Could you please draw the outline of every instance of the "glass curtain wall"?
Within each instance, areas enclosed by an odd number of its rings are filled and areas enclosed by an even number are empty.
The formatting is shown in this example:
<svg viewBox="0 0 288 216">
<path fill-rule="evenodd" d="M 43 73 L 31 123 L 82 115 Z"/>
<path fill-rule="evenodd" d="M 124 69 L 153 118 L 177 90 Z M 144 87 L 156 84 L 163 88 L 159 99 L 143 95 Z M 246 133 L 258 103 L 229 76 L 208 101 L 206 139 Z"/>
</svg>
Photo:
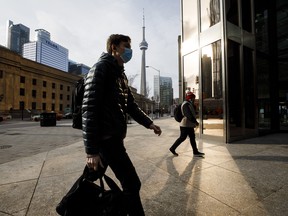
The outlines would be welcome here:
<svg viewBox="0 0 288 216">
<path fill-rule="evenodd" d="M 277 0 L 277 7 L 276 11 L 277 21 L 277 38 L 278 44 L 277 48 L 278 54 L 279 81 L 279 105 L 280 125 L 280 130 L 288 131 L 288 31 L 286 30 L 288 25 L 288 0 Z"/>
<path fill-rule="evenodd" d="M 200 122 L 199 117 L 199 59 L 198 61 L 199 57 L 198 51 L 195 51 L 184 56 L 183 61 L 183 68 L 185 72 L 184 75 L 184 86 L 185 92 L 190 91 L 194 93 L 196 97 L 195 100 L 196 111 L 197 117 L 197 121 Z M 195 134 L 198 134 L 199 136 L 199 130 L 195 130 Z M 186 93 L 182 94 L 185 95 L 185 94 Z"/>
<path fill-rule="evenodd" d="M 221 51 L 221 40 L 213 43 L 202 48 L 201 68 L 202 82 L 202 115 L 203 125 L 202 123 L 203 134 L 215 136 L 223 136 L 223 103 L 222 74 Z"/>
<path fill-rule="evenodd" d="M 271 67 L 269 57 L 269 42 L 268 19 L 268 6 L 267 1 L 261 1 L 257 0 L 259 1 L 255 1 L 255 24 L 256 50 L 257 48 L 256 57 L 257 76 L 258 96 L 258 116 L 259 116 L 258 120 L 259 130 L 269 130 L 271 127 L 271 114 L 270 91 L 271 93 L 270 86 L 270 81 L 271 79 L 269 69 Z"/>
<path fill-rule="evenodd" d="M 185 95 L 185 91 L 192 91 L 196 96 L 196 103 L 198 116 L 200 124 L 200 130 L 195 131 L 200 135 L 209 135 L 223 138 L 224 133 L 223 114 L 223 89 L 222 70 L 221 33 L 221 27 L 219 24 L 216 29 L 212 27 L 221 22 L 220 5 L 220 0 L 182 0 L 182 51 L 183 77 L 184 82 L 183 95 Z M 218 36 L 210 37 L 211 34 Z"/>
<path fill-rule="evenodd" d="M 227 36 L 227 46 L 226 48 L 227 52 L 226 61 L 227 69 L 226 67 L 227 83 L 227 114 L 228 118 L 227 125 L 228 129 L 227 140 L 229 142 L 257 135 L 258 130 L 256 99 L 256 81 L 255 58 L 255 41 L 253 12 L 254 8 L 253 0 L 225 0 L 225 8 L 227 23 L 226 22 Z"/>
</svg>

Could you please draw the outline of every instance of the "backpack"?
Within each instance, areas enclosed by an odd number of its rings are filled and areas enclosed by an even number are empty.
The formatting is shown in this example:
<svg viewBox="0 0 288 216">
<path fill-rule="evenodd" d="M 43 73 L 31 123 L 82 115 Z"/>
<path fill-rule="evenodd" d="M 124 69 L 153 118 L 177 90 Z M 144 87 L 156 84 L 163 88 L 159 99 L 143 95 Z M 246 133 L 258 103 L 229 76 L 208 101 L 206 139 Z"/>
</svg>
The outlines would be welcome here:
<svg viewBox="0 0 288 216">
<path fill-rule="evenodd" d="M 183 115 L 181 109 L 182 103 L 178 105 L 177 104 L 174 110 L 174 118 L 177 122 L 181 122 L 183 117 Z"/>
<path fill-rule="evenodd" d="M 75 83 L 75 88 L 72 95 L 72 105 L 71 109 L 72 113 L 72 127 L 76 129 L 82 129 L 82 106 L 84 91 L 84 83 L 85 77 L 84 77 L 77 81 L 76 85 Z"/>
</svg>

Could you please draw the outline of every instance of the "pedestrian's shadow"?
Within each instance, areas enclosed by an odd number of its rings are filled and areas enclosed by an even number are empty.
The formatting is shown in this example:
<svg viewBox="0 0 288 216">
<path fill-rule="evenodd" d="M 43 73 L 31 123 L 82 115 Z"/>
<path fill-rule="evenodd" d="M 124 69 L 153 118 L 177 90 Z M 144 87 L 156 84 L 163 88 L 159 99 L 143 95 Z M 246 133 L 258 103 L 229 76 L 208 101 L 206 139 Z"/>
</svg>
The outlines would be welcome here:
<svg viewBox="0 0 288 216">
<path fill-rule="evenodd" d="M 181 157 L 168 156 L 166 160 L 167 170 L 169 176 L 165 184 L 162 188 L 151 200 L 146 203 L 148 209 L 153 209 L 153 212 L 148 212 L 154 216 L 163 215 L 167 216 L 171 215 L 195 215 L 195 208 L 192 207 L 193 203 L 190 200 L 197 200 L 199 190 L 193 187 L 193 185 L 189 184 L 191 178 L 193 178 L 193 170 L 197 162 L 203 158 L 192 158 L 185 168 L 182 173 L 177 172 L 177 167 L 181 167 L 181 163 L 179 166 L 175 166 L 174 163 L 180 163 Z M 149 208 L 149 205 L 157 206 L 157 208 L 153 207 Z"/>
</svg>

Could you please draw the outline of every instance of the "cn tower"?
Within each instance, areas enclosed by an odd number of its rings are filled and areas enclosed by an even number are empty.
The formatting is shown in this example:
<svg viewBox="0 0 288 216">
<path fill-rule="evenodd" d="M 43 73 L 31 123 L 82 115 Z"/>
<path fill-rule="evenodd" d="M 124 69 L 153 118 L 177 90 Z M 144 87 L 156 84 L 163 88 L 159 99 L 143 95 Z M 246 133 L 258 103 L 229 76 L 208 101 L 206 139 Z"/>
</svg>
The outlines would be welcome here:
<svg viewBox="0 0 288 216">
<path fill-rule="evenodd" d="M 142 51 L 142 55 L 141 70 L 141 79 L 140 94 L 144 95 L 145 97 L 149 96 L 147 95 L 146 84 L 146 67 L 145 52 L 148 48 L 148 44 L 145 39 L 145 23 L 144 10 L 143 12 L 143 39 L 139 46 Z"/>
</svg>

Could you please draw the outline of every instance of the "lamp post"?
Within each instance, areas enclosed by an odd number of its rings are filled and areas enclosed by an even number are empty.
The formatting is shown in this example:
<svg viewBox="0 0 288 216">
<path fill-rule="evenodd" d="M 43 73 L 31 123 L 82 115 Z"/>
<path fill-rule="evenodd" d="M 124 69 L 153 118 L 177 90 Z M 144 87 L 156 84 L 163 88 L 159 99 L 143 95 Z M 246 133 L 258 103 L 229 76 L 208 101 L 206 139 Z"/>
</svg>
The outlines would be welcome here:
<svg viewBox="0 0 288 216">
<path fill-rule="evenodd" d="M 160 117 L 160 70 L 155 68 L 156 67 L 150 66 L 146 66 L 146 68 L 151 68 L 158 72 L 158 91 L 156 96 L 156 100 L 158 111 L 158 117 Z"/>
</svg>

